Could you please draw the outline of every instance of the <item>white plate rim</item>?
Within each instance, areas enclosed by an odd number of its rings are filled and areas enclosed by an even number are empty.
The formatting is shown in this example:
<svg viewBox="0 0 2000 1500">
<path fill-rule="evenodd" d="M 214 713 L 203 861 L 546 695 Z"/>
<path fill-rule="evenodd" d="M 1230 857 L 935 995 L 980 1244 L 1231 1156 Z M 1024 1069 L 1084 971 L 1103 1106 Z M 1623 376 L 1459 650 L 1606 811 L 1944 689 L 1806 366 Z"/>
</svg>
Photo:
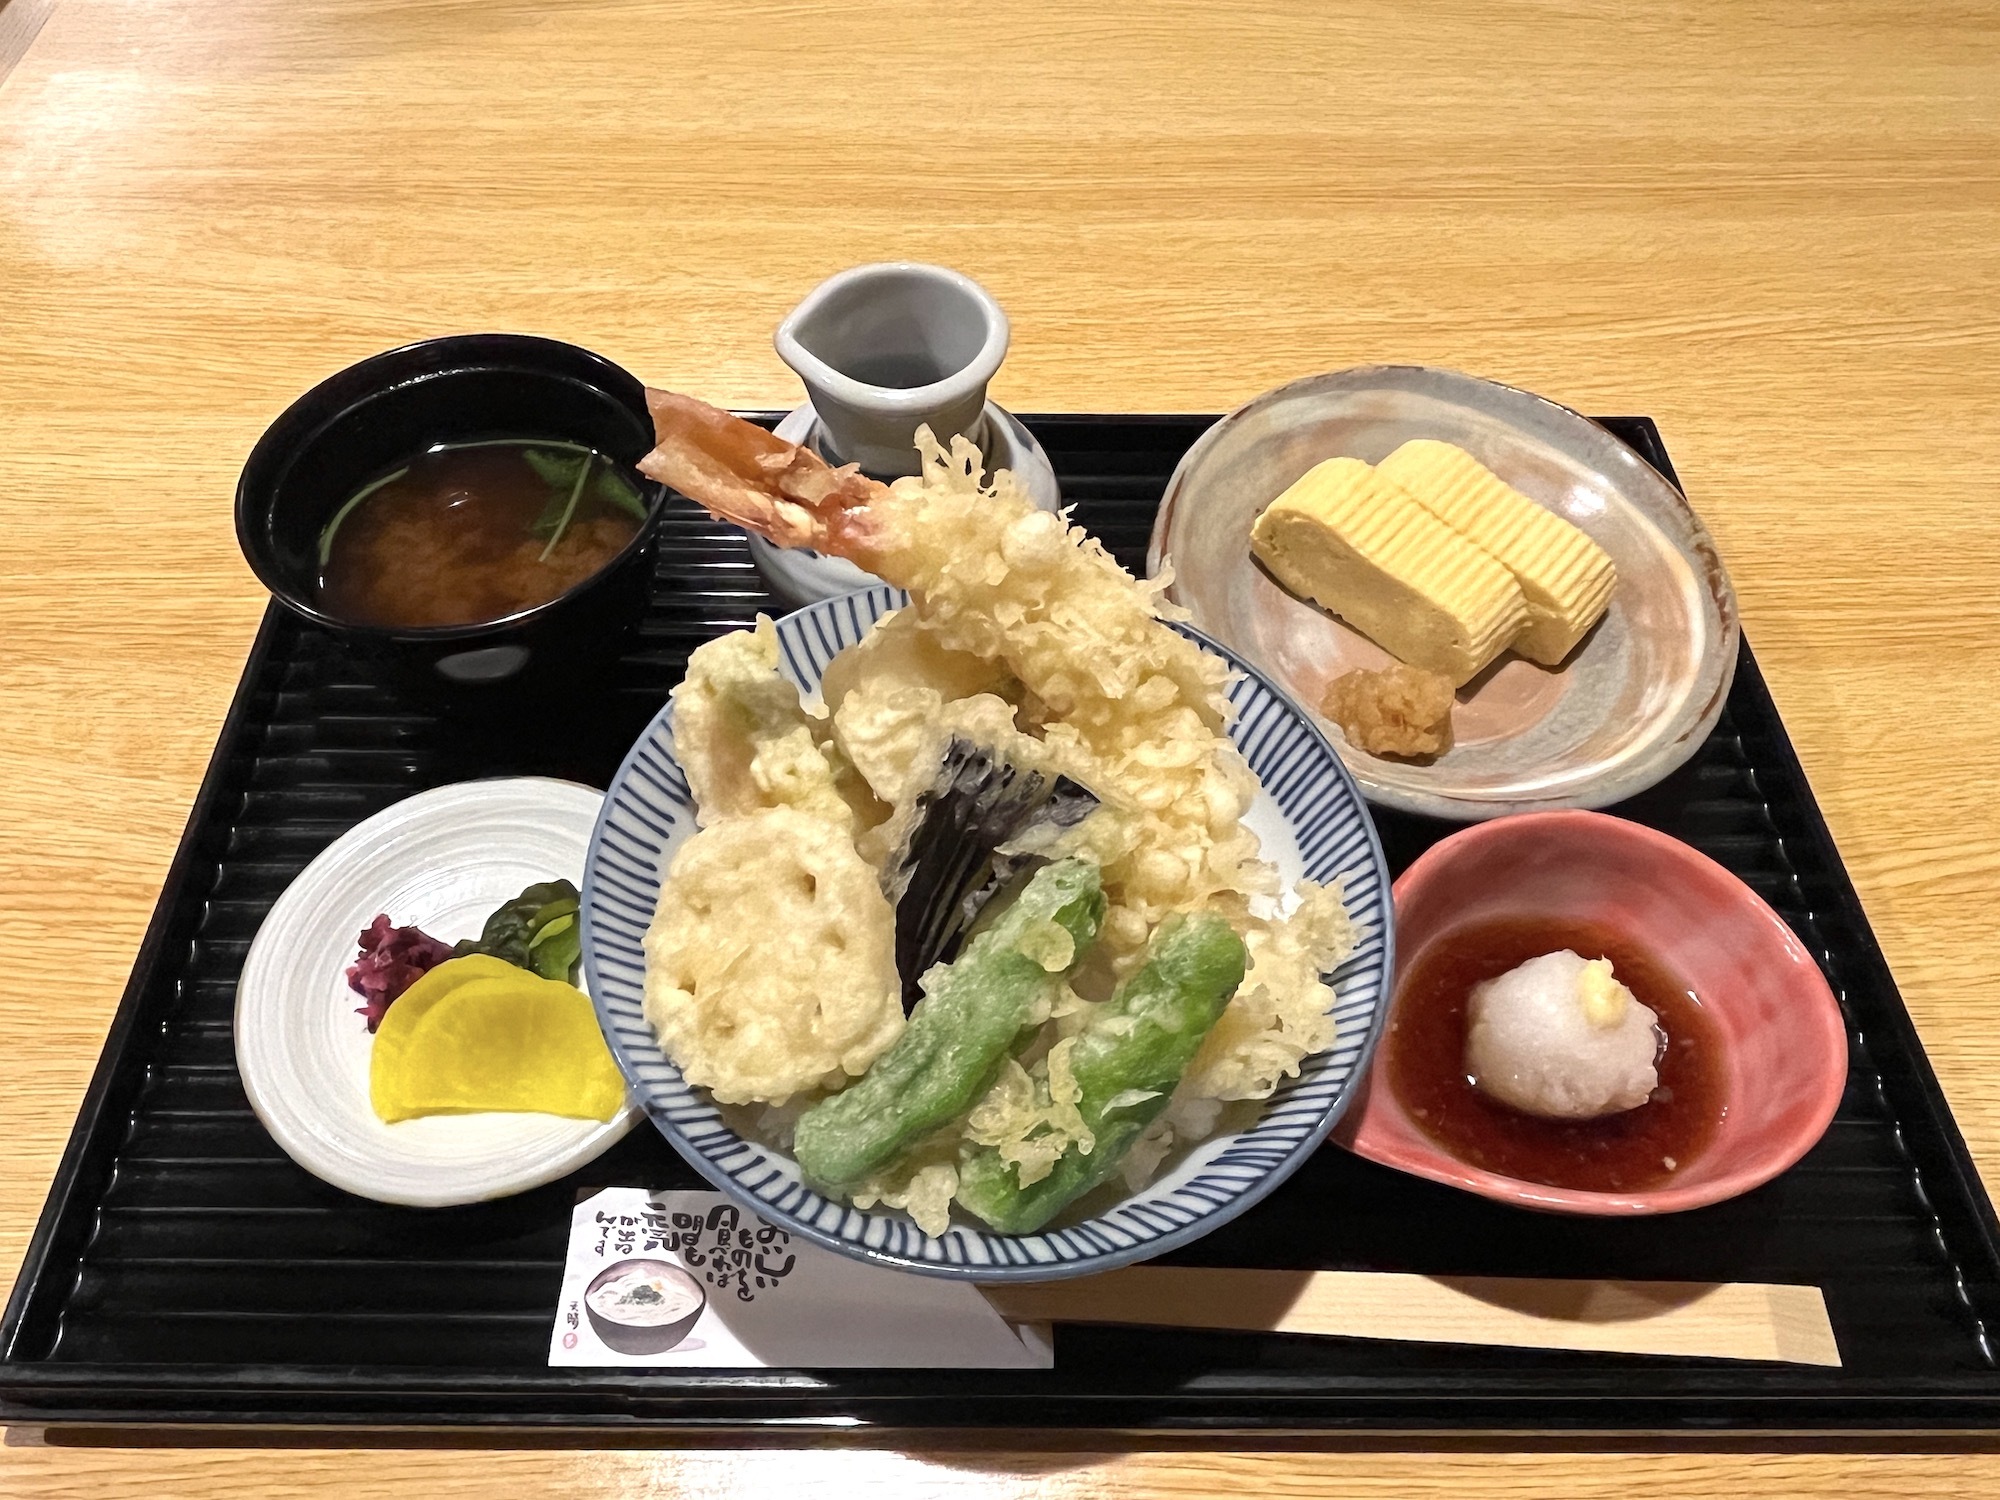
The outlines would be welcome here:
<svg viewBox="0 0 2000 1500">
<path fill-rule="evenodd" d="M 271 964 L 270 950 L 258 945 L 283 930 L 288 898 L 301 902 L 313 892 L 309 878 L 322 862 L 344 858 L 406 822 L 413 812 L 420 814 L 475 798 L 522 793 L 571 799 L 581 792 L 601 803 L 602 793 L 582 783 L 549 777 L 489 777 L 451 783 L 403 797 L 353 826 L 314 857 L 271 906 L 251 943 L 238 978 L 231 1033 L 238 1073 L 252 1111 L 270 1135 L 295 1163 L 329 1185 L 372 1201 L 419 1208 L 452 1207 L 510 1196 L 558 1179 L 593 1160 L 630 1131 L 644 1112 L 632 1098 L 611 1122 L 580 1122 L 573 1144 L 521 1163 L 514 1171 L 481 1177 L 473 1190 L 445 1185 L 429 1190 L 398 1190 L 357 1171 L 346 1154 L 330 1150 L 312 1128 L 310 1110 L 299 1111 L 271 1088 L 263 1073 L 263 1052 L 254 1033 L 261 1023 L 261 1010 L 246 992 Z"/>
</svg>

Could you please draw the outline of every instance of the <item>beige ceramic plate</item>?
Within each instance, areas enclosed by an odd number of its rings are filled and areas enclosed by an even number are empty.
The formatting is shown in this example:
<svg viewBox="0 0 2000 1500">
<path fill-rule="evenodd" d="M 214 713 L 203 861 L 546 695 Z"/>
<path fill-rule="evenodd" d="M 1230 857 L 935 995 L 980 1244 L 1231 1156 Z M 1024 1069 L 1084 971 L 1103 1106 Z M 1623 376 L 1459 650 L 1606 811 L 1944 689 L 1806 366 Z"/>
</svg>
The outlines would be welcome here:
<svg viewBox="0 0 2000 1500">
<path fill-rule="evenodd" d="M 1719 715 L 1733 675 L 1739 632 L 1733 589 L 1710 537 L 1678 491 L 1604 428 L 1543 398 L 1483 379 L 1426 367 L 1376 366 L 1311 377 L 1258 397 L 1209 429 L 1175 468 L 1152 533 L 1148 569 L 1174 568 L 1168 597 L 1192 611 L 1192 623 L 1258 663 L 1312 712 L 1332 680 L 1351 669 L 1382 667 L 1388 654 L 1332 615 L 1287 593 L 1250 557 L 1249 530 L 1264 507 L 1316 462 L 1339 455 L 1377 462 L 1408 438 L 1437 438 L 1464 448 L 1514 487 L 1580 526 L 1613 557 L 1619 580 L 1606 616 L 1561 666 L 1553 671 L 1508 654 L 1460 690 L 1453 716 L 1455 746 L 1428 763 L 1380 759 L 1351 748 L 1331 722 L 1320 720 L 1369 800 L 1417 813 L 1466 821 L 1537 809 L 1606 806 L 1649 787 L 1683 763 L 1705 739 Z"/>
</svg>

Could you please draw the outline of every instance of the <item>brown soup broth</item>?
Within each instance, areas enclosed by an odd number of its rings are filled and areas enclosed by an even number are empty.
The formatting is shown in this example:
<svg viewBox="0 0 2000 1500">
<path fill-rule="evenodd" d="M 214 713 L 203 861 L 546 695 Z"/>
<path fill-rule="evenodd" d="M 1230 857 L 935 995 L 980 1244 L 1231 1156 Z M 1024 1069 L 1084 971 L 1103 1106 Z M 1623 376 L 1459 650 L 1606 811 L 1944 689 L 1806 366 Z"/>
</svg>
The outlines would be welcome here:
<svg viewBox="0 0 2000 1500">
<path fill-rule="evenodd" d="M 1426 946 L 1398 985 L 1385 1043 L 1388 1082 L 1410 1119 L 1460 1161 L 1509 1177 L 1575 1191 L 1641 1192 L 1669 1182 L 1709 1146 L 1726 1111 L 1726 1074 L 1718 1030 L 1693 994 L 1646 953 L 1615 932 L 1584 924 L 1538 918 L 1472 924 Z M 1470 990 L 1536 956 L 1566 948 L 1587 959 L 1608 958 L 1618 979 L 1657 1016 L 1668 1043 L 1657 1065 L 1659 1085 L 1647 1104 L 1597 1120 L 1557 1121 L 1525 1115 L 1488 1098 L 1471 1084 L 1464 1060 Z"/>
<path fill-rule="evenodd" d="M 492 621 L 550 601 L 595 573 L 627 546 L 640 527 L 644 503 L 623 467 L 602 455 L 550 444 L 498 441 L 430 450 L 370 481 L 330 524 L 330 538 L 323 538 L 318 600 L 325 612 L 352 623 L 396 627 L 452 626 Z M 590 467 L 576 492 L 577 467 L 587 459 Z M 561 519 L 573 491 L 578 498 L 565 524 Z"/>
</svg>

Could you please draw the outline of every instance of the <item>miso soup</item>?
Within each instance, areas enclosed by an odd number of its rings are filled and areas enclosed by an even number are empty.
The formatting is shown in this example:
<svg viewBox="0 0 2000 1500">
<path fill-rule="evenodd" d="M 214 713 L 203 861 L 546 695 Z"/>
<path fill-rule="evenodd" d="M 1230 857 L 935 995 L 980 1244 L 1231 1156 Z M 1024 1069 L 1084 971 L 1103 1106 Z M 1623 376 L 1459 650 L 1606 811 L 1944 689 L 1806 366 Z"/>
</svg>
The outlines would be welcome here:
<svg viewBox="0 0 2000 1500">
<path fill-rule="evenodd" d="M 395 627 L 451 626 L 489 622 L 552 600 L 603 567 L 633 539 L 646 517 L 645 502 L 625 466 L 585 447 L 543 441 L 501 440 L 434 447 L 362 485 L 335 514 L 321 535 L 318 603 L 328 613 L 351 623 Z"/>
</svg>

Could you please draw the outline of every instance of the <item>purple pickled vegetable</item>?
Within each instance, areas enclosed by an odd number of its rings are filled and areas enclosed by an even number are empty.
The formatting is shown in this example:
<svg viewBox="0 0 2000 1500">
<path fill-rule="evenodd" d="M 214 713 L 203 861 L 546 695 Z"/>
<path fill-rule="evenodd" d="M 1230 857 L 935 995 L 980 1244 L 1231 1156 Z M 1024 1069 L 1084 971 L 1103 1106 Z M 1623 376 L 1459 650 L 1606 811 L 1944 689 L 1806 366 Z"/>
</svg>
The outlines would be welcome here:
<svg viewBox="0 0 2000 1500">
<path fill-rule="evenodd" d="M 345 971 L 351 989 L 367 1002 L 356 1010 L 365 1017 L 368 1031 L 374 1034 L 389 1006 L 431 968 L 454 956 L 452 946 L 429 936 L 415 926 L 395 927 L 386 913 L 378 915 L 357 938 L 360 950 L 356 962 Z"/>
</svg>

